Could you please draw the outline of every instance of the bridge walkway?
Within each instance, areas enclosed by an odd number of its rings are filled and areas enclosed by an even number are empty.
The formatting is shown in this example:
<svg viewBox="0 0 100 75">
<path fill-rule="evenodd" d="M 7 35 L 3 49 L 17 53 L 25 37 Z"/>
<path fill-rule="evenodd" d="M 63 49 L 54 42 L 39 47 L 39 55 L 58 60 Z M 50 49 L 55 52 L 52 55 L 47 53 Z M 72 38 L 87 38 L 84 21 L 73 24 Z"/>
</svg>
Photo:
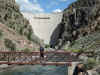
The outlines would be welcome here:
<svg viewBox="0 0 100 75">
<path fill-rule="evenodd" d="M 11 64 L 24 65 L 28 64 L 33 65 L 39 64 L 42 65 L 62 65 L 67 64 L 65 65 L 71 66 L 71 63 L 75 61 L 79 61 L 79 59 L 77 57 L 77 53 L 68 52 L 64 51 L 45 51 L 44 54 L 45 55 L 43 60 L 41 60 L 40 56 L 40 52 L 39 51 L 27 52 L 17 52 L 11 51 L 13 52 L 9 51 L 0 51 L 0 64 L 6 64 L 13 65 Z"/>
</svg>

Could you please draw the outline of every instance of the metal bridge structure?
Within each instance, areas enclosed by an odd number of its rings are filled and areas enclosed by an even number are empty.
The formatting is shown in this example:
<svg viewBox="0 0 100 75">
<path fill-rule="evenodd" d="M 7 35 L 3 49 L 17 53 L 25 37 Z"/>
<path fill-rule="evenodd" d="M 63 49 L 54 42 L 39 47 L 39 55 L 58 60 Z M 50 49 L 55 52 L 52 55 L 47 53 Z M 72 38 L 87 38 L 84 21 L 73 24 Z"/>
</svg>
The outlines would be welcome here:
<svg viewBox="0 0 100 75">
<path fill-rule="evenodd" d="M 21 52 L 7 51 L 1 51 L 0 54 L 0 64 L 6 64 L 13 65 L 11 64 L 22 65 L 29 65 L 27 64 L 32 65 L 66 65 L 71 66 L 72 64 L 71 63 L 75 61 L 79 61 L 79 59 L 77 57 L 77 53 L 68 52 L 64 51 L 45 51 L 44 54 L 44 59 L 41 59 L 40 54 L 40 52 L 39 51 L 27 52 L 23 52 L 19 51 Z M 89 54 L 88 51 L 87 54 Z"/>
<path fill-rule="evenodd" d="M 56 54 L 59 55 L 63 54 L 66 55 L 70 55 L 70 52 L 65 52 L 61 51 L 61 52 L 50 51 L 44 52 L 44 56 L 45 54 L 44 59 L 41 59 L 40 56 L 40 52 L 39 51 L 29 52 L 15 52 L 5 51 L 1 51 L 0 54 L 0 64 L 6 64 L 13 65 L 11 64 L 24 65 L 28 64 L 33 65 L 37 64 L 50 65 L 61 65 L 68 64 L 66 65 L 71 66 L 71 64 L 70 60 L 67 60 L 67 63 L 66 61 L 62 62 L 52 61 L 53 60 L 49 61 L 49 60 L 53 58 L 57 58 Z"/>
</svg>

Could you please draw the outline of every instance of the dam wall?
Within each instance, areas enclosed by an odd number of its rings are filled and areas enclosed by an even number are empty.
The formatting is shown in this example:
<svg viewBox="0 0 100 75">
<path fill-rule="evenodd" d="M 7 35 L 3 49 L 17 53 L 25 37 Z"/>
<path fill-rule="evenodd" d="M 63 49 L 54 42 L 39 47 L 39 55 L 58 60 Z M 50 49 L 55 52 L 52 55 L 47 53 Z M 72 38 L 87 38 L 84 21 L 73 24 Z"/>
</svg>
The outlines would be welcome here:
<svg viewBox="0 0 100 75">
<path fill-rule="evenodd" d="M 44 42 L 45 44 L 49 44 L 50 40 L 50 38 L 54 30 L 61 21 L 62 19 L 62 13 L 36 13 L 38 14 L 34 13 L 36 14 L 28 13 L 22 13 L 26 19 L 28 19 L 30 23 L 30 26 L 31 24 L 34 31 L 34 34 L 41 39 L 45 41 Z"/>
</svg>

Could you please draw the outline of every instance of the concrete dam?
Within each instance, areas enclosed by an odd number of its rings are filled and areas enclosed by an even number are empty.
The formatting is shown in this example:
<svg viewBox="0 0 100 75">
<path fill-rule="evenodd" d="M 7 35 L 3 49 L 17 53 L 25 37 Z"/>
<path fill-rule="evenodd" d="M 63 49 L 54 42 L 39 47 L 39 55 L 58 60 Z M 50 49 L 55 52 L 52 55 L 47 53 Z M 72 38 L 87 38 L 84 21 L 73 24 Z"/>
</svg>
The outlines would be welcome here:
<svg viewBox="0 0 100 75">
<path fill-rule="evenodd" d="M 39 13 L 35 14 L 29 13 L 22 13 L 26 19 L 28 19 L 30 23 L 30 26 L 31 24 L 34 31 L 34 34 L 44 41 L 45 44 L 49 44 L 50 38 L 53 32 L 59 23 L 61 22 L 62 18 L 62 13 Z"/>
</svg>

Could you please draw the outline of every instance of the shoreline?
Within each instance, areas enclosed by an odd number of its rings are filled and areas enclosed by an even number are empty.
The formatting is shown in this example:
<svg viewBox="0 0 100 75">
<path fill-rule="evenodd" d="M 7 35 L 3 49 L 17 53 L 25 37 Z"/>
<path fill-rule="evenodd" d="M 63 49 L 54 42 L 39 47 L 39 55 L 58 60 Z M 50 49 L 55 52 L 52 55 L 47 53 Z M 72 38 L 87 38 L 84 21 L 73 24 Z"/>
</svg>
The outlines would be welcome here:
<svg viewBox="0 0 100 75">
<path fill-rule="evenodd" d="M 0 72 L 4 72 L 9 70 L 13 70 L 19 68 L 20 67 L 24 67 L 26 65 L 8 65 L 8 67 L 3 67 L 1 68 L 0 66 Z M 1 64 L 4 65 L 6 64 Z"/>
<path fill-rule="evenodd" d="M 0 72 L 3 72 L 13 68 L 18 65 L 9 65 L 6 67 L 0 67 Z M 6 64 L 1 64 L 0 66 L 4 65 Z"/>
</svg>

